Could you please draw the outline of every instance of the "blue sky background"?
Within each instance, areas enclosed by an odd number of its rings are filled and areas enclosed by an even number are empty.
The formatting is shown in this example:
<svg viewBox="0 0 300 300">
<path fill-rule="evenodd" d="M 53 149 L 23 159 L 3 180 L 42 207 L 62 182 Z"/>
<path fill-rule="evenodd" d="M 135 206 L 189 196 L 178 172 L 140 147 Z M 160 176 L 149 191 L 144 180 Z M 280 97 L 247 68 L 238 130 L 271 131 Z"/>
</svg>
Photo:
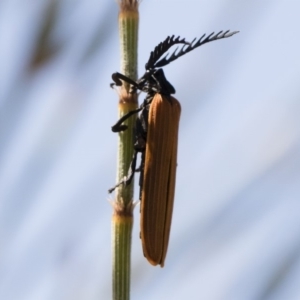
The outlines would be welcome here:
<svg viewBox="0 0 300 300">
<path fill-rule="evenodd" d="M 290 0 L 239 1 L 143 0 L 140 7 L 139 56 L 139 75 L 143 74 L 150 51 L 169 35 L 175 34 L 190 40 L 203 34 L 221 30 L 240 30 L 239 34 L 231 38 L 210 43 L 193 51 L 165 68 L 165 74 L 176 89 L 176 96 L 182 104 L 175 203 L 169 249 L 164 268 L 152 267 L 143 257 L 139 235 L 139 209 L 135 210 L 132 252 L 132 299 L 269 300 L 300 300 L 300 84 L 299 2 Z M 0 246 L 0 298 L 7 300 L 82 300 L 111 299 L 111 208 L 107 191 L 115 182 L 117 136 L 109 130 L 117 119 L 117 95 L 109 86 L 112 73 L 119 70 L 118 7 L 115 1 L 77 0 L 30 0 L 3 0 L 0 4 Z M 47 38 L 41 41 L 41 32 L 53 11 Z"/>
</svg>

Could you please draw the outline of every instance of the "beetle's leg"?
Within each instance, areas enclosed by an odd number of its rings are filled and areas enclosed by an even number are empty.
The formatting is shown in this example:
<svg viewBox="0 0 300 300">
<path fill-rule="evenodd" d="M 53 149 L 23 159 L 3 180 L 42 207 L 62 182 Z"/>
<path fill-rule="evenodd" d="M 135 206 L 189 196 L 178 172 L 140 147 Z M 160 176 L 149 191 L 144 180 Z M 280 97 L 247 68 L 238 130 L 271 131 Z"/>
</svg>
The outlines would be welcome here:
<svg viewBox="0 0 300 300">
<path fill-rule="evenodd" d="M 143 151 L 142 154 L 141 159 L 141 163 L 139 168 L 141 173 L 140 172 L 140 177 L 139 182 L 140 190 L 139 199 L 141 200 L 143 185 L 144 174 L 145 158 L 145 151 Z"/>
<path fill-rule="evenodd" d="M 140 86 L 133 80 L 126 76 L 118 72 L 112 74 L 112 80 L 115 82 L 110 84 L 111 88 L 112 87 L 116 85 L 117 86 L 122 86 L 122 81 L 120 80 L 123 80 L 128 83 L 135 87 L 135 88 L 140 90 Z"/>
<path fill-rule="evenodd" d="M 148 110 L 148 106 L 145 106 L 138 118 L 136 124 L 136 141 L 134 147 L 137 151 L 141 152 L 141 162 L 139 167 L 140 175 L 139 183 L 140 189 L 139 199 L 141 200 L 141 196 L 143 185 L 144 170 L 145 162 L 145 153 L 147 137 L 148 121 L 148 115 L 149 111 Z"/>
<path fill-rule="evenodd" d="M 131 183 L 134 176 L 135 172 L 141 172 L 141 177 L 143 173 L 144 163 L 143 158 L 144 160 L 144 146 L 141 146 L 145 144 L 144 140 L 140 142 L 136 142 L 138 143 L 138 146 L 135 148 L 133 156 L 129 169 L 127 176 L 126 176 L 118 183 L 112 188 L 108 189 L 109 193 L 113 192 L 116 188 L 123 184 L 126 186 L 127 186 Z M 140 167 L 137 170 L 136 168 L 137 156 L 139 152 L 142 152 L 142 159 Z"/>
<path fill-rule="evenodd" d="M 141 90 L 142 88 L 143 83 L 139 84 L 134 81 L 128 77 L 120 73 L 117 72 L 112 74 L 112 78 L 114 82 L 109 85 L 112 87 L 115 85 L 118 86 L 122 86 L 122 81 L 120 80 L 123 80 L 130 84 L 136 89 Z M 126 114 L 119 119 L 116 124 L 112 126 L 112 131 L 115 132 L 120 132 L 126 130 L 128 126 L 123 124 L 123 125 L 121 124 L 131 116 L 137 113 L 143 109 L 144 105 L 141 105 L 138 109 L 131 111 Z"/>
<path fill-rule="evenodd" d="M 135 150 L 133 156 L 130 166 L 128 174 L 118 183 L 113 187 L 108 190 L 109 193 L 111 193 L 118 187 L 123 184 L 126 186 L 128 186 L 131 182 L 134 176 L 134 173 L 136 168 L 136 164 L 138 151 Z"/>
<path fill-rule="evenodd" d="M 148 109 L 144 109 L 142 113 L 141 117 L 137 118 L 136 122 L 135 135 L 135 142 L 133 146 L 134 148 L 134 152 L 127 176 L 126 176 L 118 183 L 113 188 L 109 189 L 109 193 L 110 193 L 116 189 L 114 188 L 116 188 L 122 184 L 126 185 L 127 186 L 131 183 L 134 176 L 135 172 L 137 172 L 136 166 L 137 158 L 138 153 L 141 152 L 143 153 L 145 151 L 146 143 L 146 134 L 143 120 L 144 122 L 144 117 Z M 142 175 L 143 172 L 143 167 L 142 167 L 144 162 L 142 161 L 141 164 L 140 171 Z M 142 154 L 142 160 L 143 160 L 144 156 Z M 139 109 L 143 109 L 143 107 Z"/>
<path fill-rule="evenodd" d="M 126 114 L 119 119 L 116 124 L 113 125 L 111 129 L 112 129 L 113 132 L 120 132 L 126 130 L 128 126 L 123 124 L 122 123 L 130 117 L 135 114 L 139 112 L 144 108 L 142 107 L 137 108 L 139 109 L 133 110 L 131 111 Z"/>
<path fill-rule="evenodd" d="M 136 128 L 136 132 L 139 132 L 139 134 L 136 134 L 136 140 L 138 140 L 138 135 L 142 135 L 142 132 L 146 132 L 147 131 L 148 109 L 147 107 L 151 104 L 153 97 L 152 95 L 147 95 L 144 101 L 140 106 L 140 107 L 135 110 L 130 111 L 119 119 L 116 124 L 114 124 L 111 128 L 113 132 L 118 132 L 125 131 L 128 127 L 127 125 L 123 124 L 122 123 L 130 117 L 135 114 L 141 111 L 142 111 L 142 115 L 139 121 L 141 124 L 136 123 L 136 127 L 140 126 L 140 128 Z M 144 138 L 144 140 L 146 139 L 145 134 L 143 134 Z"/>
</svg>

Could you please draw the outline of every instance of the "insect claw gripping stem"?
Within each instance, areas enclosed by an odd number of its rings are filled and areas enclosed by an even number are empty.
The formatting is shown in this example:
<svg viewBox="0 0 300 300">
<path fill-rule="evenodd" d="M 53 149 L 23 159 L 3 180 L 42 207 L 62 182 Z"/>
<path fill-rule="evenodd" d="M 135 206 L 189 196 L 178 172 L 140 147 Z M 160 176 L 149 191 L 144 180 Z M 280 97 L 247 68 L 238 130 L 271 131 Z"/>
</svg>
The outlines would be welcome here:
<svg viewBox="0 0 300 300">
<path fill-rule="evenodd" d="M 136 88 L 139 89 L 139 87 L 135 81 L 124 75 L 118 72 L 112 74 L 112 80 L 115 82 L 111 84 L 111 86 L 114 85 L 118 86 L 122 86 L 122 81 L 120 80 L 123 80 L 132 85 Z"/>
</svg>

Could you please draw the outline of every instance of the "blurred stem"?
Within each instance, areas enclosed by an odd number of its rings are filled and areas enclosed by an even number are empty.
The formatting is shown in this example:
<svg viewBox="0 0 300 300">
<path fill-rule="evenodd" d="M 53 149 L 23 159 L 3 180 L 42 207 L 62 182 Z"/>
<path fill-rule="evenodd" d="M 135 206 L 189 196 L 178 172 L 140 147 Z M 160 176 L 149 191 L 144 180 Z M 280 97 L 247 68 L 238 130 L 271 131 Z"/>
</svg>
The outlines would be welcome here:
<svg viewBox="0 0 300 300">
<path fill-rule="evenodd" d="M 113 300 L 130 300 L 130 267 L 131 245 L 131 239 L 133 220 L 133 182 L 128 186 L 121 185 L 116 191 L 116 196 L 113 207 L 112 228 L 113 266 Z M 121 53 L 121 73 L 136 81 L 137 77 L 137 52 L 138 30 L 139 17 L 137 0 L 119 0 L 120 9 L 119 16 L 119 33 Z M 133 155 L 134 129 L 136 116 L 131 116 L 125 123 L 129 129 L 119 133 L 118 148 L 117 183 L 121 181 L 128 172 Z M 130 93 L 130 86 L 124 82 L 119 92 L 118 116 L 120 117 L 132 110 L 136 109 L 138 105 L 137 99 L 137 95 Z"/>
</svg>

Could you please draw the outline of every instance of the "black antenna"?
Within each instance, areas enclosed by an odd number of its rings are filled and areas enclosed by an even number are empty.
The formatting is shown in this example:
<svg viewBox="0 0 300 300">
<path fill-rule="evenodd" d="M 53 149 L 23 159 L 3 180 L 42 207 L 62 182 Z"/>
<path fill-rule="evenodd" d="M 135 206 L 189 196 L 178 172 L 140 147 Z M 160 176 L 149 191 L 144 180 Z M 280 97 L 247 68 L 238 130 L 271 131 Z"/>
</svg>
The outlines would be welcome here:
<svg viewBox="0 0 300 300">
<path fill-rule="evenodd" d="M 152 53 L 154 52 L 151 53 L 150 58 L 148 64 L 150 61 L 155 64 L 150 66 L 153 68 L 156 68 L 165 66 L 166 65 L 189 52 L 200 46 L 209 42 L 221 39 L 230 37 L 239 32 L 239 31 L 230 32 L 230 30 L 224 31 L 226 32 L 221 31 L 216 34 L 212 33 L 205 38 L 206 34 L 202 35 L 202 37 L 196 42 L 195 43 L 196 38 L 190 43 L 185 42 L 183 38 L 183 40 L 186 45 L 182 46 L 182 47 L 179 52 L 177 52 L 177 48 L 171 55 L 167 55 L 157 62 L 155 63 L 163 53 L 164 53 L 168 50 L 162 51 L 157 59 L 155 55 L 156 60 L 155 61 L 151 61 Z M 157 46 L 154 51 L 162 44 L 166 42 L 169 37 L 165 41 Z M 173 43 L 172 45 L 168 47 L 168 49 L 173 45 L 176 43 Z"/>
<path fill-rule="evenodd" d="M 146 70 L 148 70 L 154 68 L 155 68 L 155 63 L 160 59 L 162 55 L 166 53 L 173 45 L 177 44 L 181 44 L 190 45 L 190 43 L 186 42 L 184 38 L 180 40 L 180 36 L 174 39 L 174 34 L 173 36 L 169 36 L 162 42 L 155 47 L 154 51 L 151 52 L 149 59 L 145 66 Z"/>
</svg>

